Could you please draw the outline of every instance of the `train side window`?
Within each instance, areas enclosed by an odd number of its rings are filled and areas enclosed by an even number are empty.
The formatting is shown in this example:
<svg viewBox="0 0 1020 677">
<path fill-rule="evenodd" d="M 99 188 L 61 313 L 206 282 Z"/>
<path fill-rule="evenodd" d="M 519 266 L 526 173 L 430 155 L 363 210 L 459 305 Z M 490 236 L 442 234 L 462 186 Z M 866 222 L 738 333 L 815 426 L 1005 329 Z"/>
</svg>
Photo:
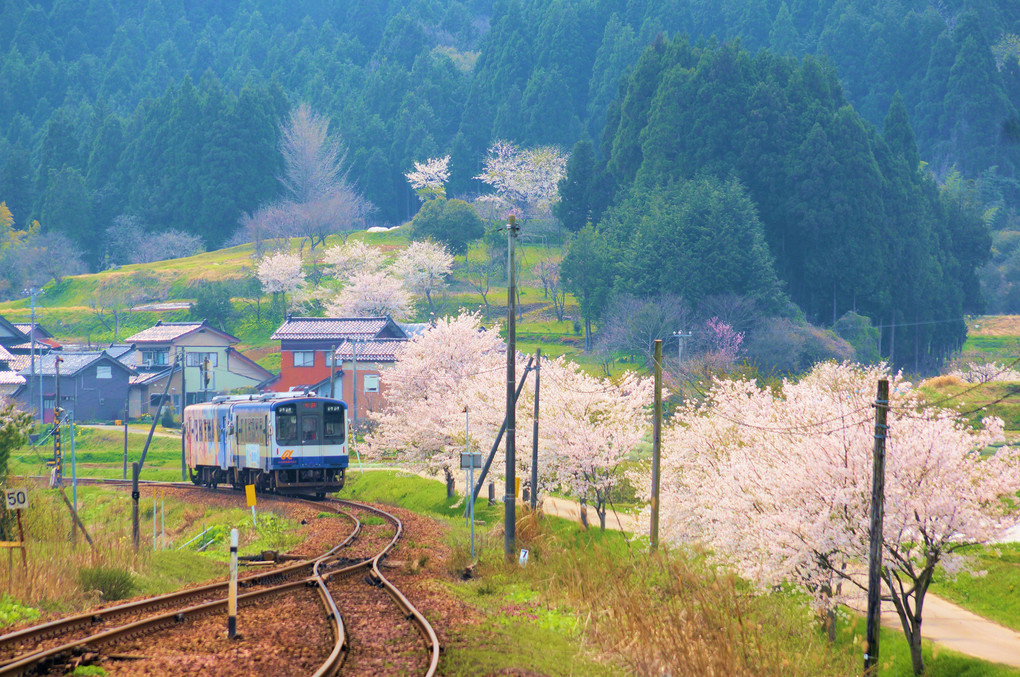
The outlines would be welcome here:
<svg viewBox="0 0 1020 677">
<path fill-rule="evenodd" d="M 324 441 L 329 443 L 340 444 L 344 443 L 345 433 L 344 408 L 336 404 L 327 404 L 324 409 Z"/>
<path fill-rule="evenodd" d="M 277 441 L 281 444 L 287 444 L 296 442 L 298 436 L 296 407 L 290 406 L 282 407 L 277 408 L 276 416 Z"/>
<path fill-rule="evenodd" d="M 304 415 L 301 420 L 301 438 L 302 442 L 315 442 L 318 438 L 318 417 L 313 415 Z"/>
</svg>

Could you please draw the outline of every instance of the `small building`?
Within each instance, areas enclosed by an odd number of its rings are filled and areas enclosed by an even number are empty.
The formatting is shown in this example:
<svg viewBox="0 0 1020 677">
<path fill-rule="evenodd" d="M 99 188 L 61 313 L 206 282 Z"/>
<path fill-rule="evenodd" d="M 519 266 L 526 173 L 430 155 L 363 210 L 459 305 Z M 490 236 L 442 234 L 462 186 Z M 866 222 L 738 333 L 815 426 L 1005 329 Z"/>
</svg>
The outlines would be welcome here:
<svg viewBox="0 0 1020 677">
<path fill-rule="evenodd" d="M 397 340 L 407 340 L 408 334 L 389 317 L 359 317 L 333 318 L 289 317 L 273 335 L 272 339 L 281 341 L 281 369 L 279 377 L 263 385 L 269 389 L 281 392 L 293 389 L 310 387 L 327 379 L 330 374 L 330 362 L 335 351 L 346 342 L 362 343 L 384 339 Z"/>
<path fill-rule="evenodd" d="M 61 345 L 50 332 L 37 322 L 34 325 L 30 322 L 16 322 L 12 324 L 28 337 L 27 342 L 30 346 L 33 334 L 37 345 L 44 344 L 50 348 L 60 348 Z"/>
<path fill-rule="evenodd" d="M 43 422 L 52 422 L 54 406 L 58 406 L 73 413 L 76 421 L 111 421 L 123 418 L 127 407 L 129 380 L 134 371 L 104 351 L 89 351 L 85 352 L 55 352 L 35 357 L 33 366 L 31 356 L 15 356 L 14 363 L 20 368 L 18 372 L 24 379 L 34 372 L 42 387 Z M 38 411 L 38 403 L 30 400 L 39 397 L 38 385 L 33 383 L 34 389 L 22 384 L 12 397 L 27 411 Z M 57 376 L 59 359 L 59 381 Z"/>
<path fill-rule="evenodd" d="M 177 412 L 186 405 L 210 400 L 212 397 L 248 389 L 254 390 L 260 383 L 272 377 L 272 373 L 235 349 L 239 339 L 204 322 L 161 322 L 125 339 L 125 343 L 110 348 L 138 373 L 131 383 L 129 418 L 155 413 L 162 393 L 166 391 Z M 167 378 L 171 382 L 167 390 Z"/>
<path fill-rule="evenodd" d="M 24 343 L 31 340 L 27 334 L 19 329 L 17 325 L 0 316 L 0 346 L 9 349 L 13 346 Z"/>
</svg>

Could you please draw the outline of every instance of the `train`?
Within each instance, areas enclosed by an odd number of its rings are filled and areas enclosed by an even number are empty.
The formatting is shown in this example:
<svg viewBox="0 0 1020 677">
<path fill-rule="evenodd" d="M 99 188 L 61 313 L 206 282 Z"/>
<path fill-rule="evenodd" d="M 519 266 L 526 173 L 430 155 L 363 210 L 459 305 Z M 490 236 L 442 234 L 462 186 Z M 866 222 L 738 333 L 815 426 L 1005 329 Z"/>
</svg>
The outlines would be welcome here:
<svg viewBox="0 0 1020 677">
<path fill-rule="evenodd" d="M 195 485 L 215 487 L 220 484 L 228 484 L 237 489 L 253 484 L 257 491 L 296 495 L 313 495 L 320 498 L 343 487 L 348 463 L 348 407 L 342 400 L 291 392 L 240 396 L 218 396 L 208 402 L 188 405 L 183 412 L 184 455 L 191 479 Z"/>
</svg>

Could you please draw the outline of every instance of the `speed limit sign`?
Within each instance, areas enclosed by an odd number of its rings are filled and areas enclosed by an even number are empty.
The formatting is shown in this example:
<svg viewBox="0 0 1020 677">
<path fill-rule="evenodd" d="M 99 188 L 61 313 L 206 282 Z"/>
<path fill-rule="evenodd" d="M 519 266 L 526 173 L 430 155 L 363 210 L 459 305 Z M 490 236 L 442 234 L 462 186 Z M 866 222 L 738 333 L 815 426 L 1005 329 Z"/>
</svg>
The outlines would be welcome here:
<svg viewBox="0 0 1020 677">
<path fill-rule="evenodd" d="M 27 490 L 20 488 L 5 489 L 7 509 L 12 510 L 18 510 L 27 509 L 29 504 Z"/>
</svg>

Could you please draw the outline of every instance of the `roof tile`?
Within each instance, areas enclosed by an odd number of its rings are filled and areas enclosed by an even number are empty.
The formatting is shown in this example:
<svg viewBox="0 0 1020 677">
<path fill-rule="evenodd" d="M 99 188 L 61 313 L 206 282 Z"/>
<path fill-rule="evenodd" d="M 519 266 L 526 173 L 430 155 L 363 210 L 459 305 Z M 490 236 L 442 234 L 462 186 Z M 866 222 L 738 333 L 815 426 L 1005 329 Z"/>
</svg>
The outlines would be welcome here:
<svg viewBox="0 0 1020 677">
<path fill-rule="evenodd" d="M 161 322 L 125 339 L 123 343 L 168 343 L 203 326 L 204 322 Z"/>
<path fill-rule="evenodd" d="M 271 338 L 275 340 L 300 339 L 345 340 L 370 339 L 378 335 L 387 325 L 391 321 L 386 317 L 359 317 L 337 318 L 294 317 L 288 319 L 274 333 Z"/>
</svg>

